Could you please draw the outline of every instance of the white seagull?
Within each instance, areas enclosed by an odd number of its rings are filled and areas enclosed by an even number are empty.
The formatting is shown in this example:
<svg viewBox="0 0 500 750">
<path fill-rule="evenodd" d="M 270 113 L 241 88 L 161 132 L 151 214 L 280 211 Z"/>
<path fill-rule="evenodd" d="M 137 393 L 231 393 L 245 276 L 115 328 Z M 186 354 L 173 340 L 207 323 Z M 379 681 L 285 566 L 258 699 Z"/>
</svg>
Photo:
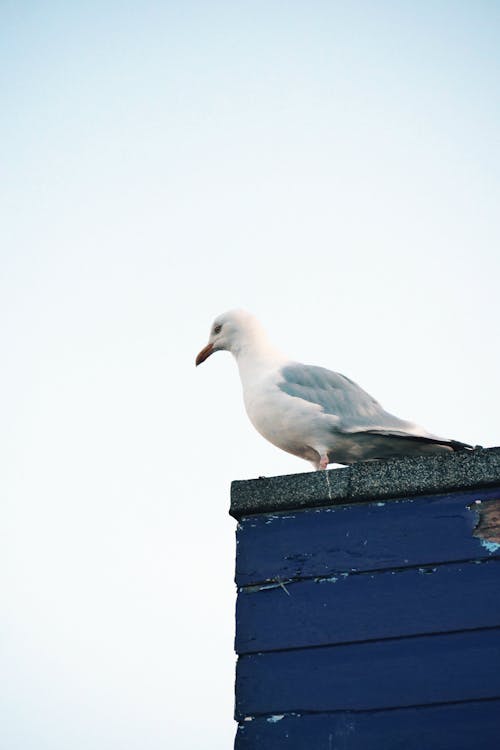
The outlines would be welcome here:
<svg viewBox="0 0 500 750">
<path fill-rule="evenodd" d="M 272 346 L 260 324 L 254 316 L 244 310 L 232 310 L 217 317 L 212 326 L 208 343 L 196 356 L 196 365 L 200 364 L 216 351 L 227 350 L 232 353 L 238 364 L 246 410 L 251 422 L 260 434 L 277 447 L 311 462 L 316 469 L 325 469 L 329 463 L 347 464 L 396 456 L 425 454 L 472 448 L 467 444 L 435 436 L 416 424 L 401 419 L 385 411 L 379 403 L 349 378 L 322 367 L 306 365 L 290 360 Z"/>
</svg>

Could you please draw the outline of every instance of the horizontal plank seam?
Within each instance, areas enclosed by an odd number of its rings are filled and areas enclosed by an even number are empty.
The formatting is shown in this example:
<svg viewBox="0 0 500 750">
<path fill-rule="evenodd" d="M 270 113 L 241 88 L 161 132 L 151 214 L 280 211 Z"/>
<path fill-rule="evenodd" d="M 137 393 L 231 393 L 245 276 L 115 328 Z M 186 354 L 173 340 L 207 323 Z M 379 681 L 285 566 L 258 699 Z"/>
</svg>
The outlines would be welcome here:
<svg viewBox="0 0 500 750">
<path fill-rule="evenodd" d="M 300 709 L 262 713 L 257 712 L 245 715 L 254 719 L 265 719 L 272 716 L 281 715 L 285 718 L 312 715 L 310 716 L 353 714 L 376 714 L 388 712 L 396 712 L 400 710 L 417 709 L 429 709 L 437 707 L 442 707 L 458 705 L 465 705 L 483 703 L 489 703 L 500 701 L 500 694 L 499 696 L 455 701 L 429 703 L 409 704 L 400 706 L 366 709 L 331 709 L 327 711 L 322 710 Z M 243 719 L 239 719 L 239 723 L 247 726 Z"/>
<path fill-rule="evenodd" d="M 481 565 L 500 560 L 500 554 L 494 553 L 490 553 L 486 558 L 476 558 L 456 559 L 437 562 L 427 562 L 418 564 L 404 565 L 388 568 L 372 568 L 364 570 L 341 569 L 334 569 L 321 575 L 316 575 L 278 579 L 279 578 L 265 579 L 249 584 L 245 584 L 241 586 L 237 585 L 238 593 L 246 593 L 250 594 L 281 587 L 291 584 L 308 581 L 327 582 L 328 578 L 339 576 L 340 577 L 347 578 L 354 576 L 360 576 L 368 574 L 389 574 L 395 572 L 402 572 L 412 570 L 418 570 L 422 569 L 444 567 L 462 564 L 477 564 Z"/>
<path fill-rule="evenodd" d="M 274 506 L 270 501 L 254 512 L 246 512 L 237 516 L 234 516 L 239 523 L 249 520 L 254 520 L 256 517 L 270 515 L 278 515 L 292 512 L 298 514 L 302 512 L 313 511 L 330 510 L 340 508 L 347 505 L 374 505 L 382 501 L 385 503 L 389 501 L 396 503 L 414 503 L 419 500 L 439 500 L 440 497 L 446 497 L 453 493 L 444 490 L 437 490 L 435 493 L 429 492 L 412 495 L 408 494 L 403 495 L 391 496 L 347 497 L 336 500 L 327 501 L 319 500 L 317 504 L 313 501 L 306 506 L 281 504 L 279 507 Z M 469 490 L 465 491 L 461 490 L 457 490 L 457 496 L 468 494 Z M 473 488 L 469 492 L 474 492 Z"/>
<path fill-rule="evenodd" d="M 437 636 L 462 634 L 469 633 L 500 630 L 500 621 L 498 625 L 494 625 L 471 628 L 463 628 L 455 630 L 436 631 L 396 636 L 369 638 L 362 640 L 346 641 L 335 643 L 326 643 L 315 645 L 313 644 L 305 646 L 290 646 L 285 648 L 267 649 L 258 649 L 255 651 L 236 652 L 239 659 L 249 656 L 274 654 L 290 652 L 337 648 L 348 646 L 396 641 L 401 641 L 422 638 L 432 638 Z"/>
</svg>

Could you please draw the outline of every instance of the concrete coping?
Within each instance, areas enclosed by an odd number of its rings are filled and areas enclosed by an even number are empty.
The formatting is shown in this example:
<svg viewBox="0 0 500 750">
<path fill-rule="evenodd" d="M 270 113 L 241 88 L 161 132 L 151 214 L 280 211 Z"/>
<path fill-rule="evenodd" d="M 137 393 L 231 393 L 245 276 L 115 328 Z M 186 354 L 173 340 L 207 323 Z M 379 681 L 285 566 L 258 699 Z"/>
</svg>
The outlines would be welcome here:
<svg viewBox="0 0 500 750">
<path fill-rule="evenodd" d="M 246 480 L 232 481 L 230 514 L 237 519 L 248 515 L 367 501 L 377 499 L 393 499 L 425 494 L 438 494 L 452 491 L 500 485 L 500 447 L 478 448 L 474 450 L 423 456 L 394 458 L 371 462 L 360 462 L 344 468 Z"/>
</svg>

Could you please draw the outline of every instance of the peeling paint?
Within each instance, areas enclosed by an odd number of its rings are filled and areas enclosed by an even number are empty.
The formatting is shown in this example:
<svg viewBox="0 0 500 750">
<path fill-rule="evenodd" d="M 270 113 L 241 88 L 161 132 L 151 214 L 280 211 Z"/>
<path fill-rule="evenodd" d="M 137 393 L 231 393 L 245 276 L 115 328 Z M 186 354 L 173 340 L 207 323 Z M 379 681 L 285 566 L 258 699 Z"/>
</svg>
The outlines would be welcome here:
<svg viewBox="0 0 500 750">
<path fill-rule="evenodd" d="M 292 582 L 287 579 L 286 581 L 282 581 L 279 579 L 277 580 L 271 581 L 268 583 L 264 583 L 251 586 L 242 587 L 241 591 L 245 591 L 247 593 L 252 593 L 279 588 L 282 588 L 290 597 L 290 594 L 285 585 L 286 582 L 288 584 Z"/>
<path fill-rule="evenodd" d="M 278 578 L 278 583 L 279 585 L 288 596 L 291 596 L 290 592 L 288 590 L 283 582 L 279 579 Z"/>
<path fill-rule="evenodd" d="M 495 542 L 486 540 L 487 539 L 480 539 L 480 542 L 483 547 L 491 554 L 495 552 L 500 549 L 500 543 Z"/>
<path fill-rule="evenodd" d="M 285 715 L 283 714 L 281 715 L 273 715 L 267 718 L 267 722 L 270 723 L 276 723 L 280 721 L 284 718 Z"/>
<path fill-rule="evenodd" d="M 474 512 L 476 518 L 476 522 L 473 531 L 473 536 L 478 539 L 482 547 L 492 554 L 496 552 L 500 549 L 500 498 L 484 501 L 478 500 L 474 501 L 468 508 Z"/>
<path fill-rule="evenodd" d="M 265 522 L 266 526 L 270 524 L 274 521 L 285 519 L 289 519 L 293 520 L 297 517 L 294 515 L 287 515 L 279 513 L 281 514 L 277 515 L 279 514 L 269 514 L 266 516 L 267 520 Z"/>
</svg>

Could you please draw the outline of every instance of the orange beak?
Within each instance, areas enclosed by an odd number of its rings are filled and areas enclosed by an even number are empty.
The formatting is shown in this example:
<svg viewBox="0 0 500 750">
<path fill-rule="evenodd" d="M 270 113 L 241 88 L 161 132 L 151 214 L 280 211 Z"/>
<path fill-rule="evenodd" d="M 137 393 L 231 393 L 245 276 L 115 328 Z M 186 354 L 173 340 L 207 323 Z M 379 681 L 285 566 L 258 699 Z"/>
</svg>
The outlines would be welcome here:
<svg viewBox="0 0 500 750">
<path fill-rule="evenodd" d="M 209 343 L 199 352 L 196 358 L 195 362 L 196 366 L 197 366 L 203 362 L 213 353 L 214 349 L 213 344 Z"/>
</svg>

